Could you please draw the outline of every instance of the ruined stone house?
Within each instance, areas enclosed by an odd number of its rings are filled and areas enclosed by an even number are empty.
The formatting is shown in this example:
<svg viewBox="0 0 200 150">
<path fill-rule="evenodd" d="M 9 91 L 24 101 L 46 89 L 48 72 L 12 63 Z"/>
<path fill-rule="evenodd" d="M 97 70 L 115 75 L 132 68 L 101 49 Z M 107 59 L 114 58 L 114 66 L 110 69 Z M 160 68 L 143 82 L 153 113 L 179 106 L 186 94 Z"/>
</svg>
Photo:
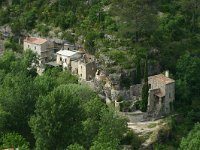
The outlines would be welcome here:
<svg viewBox="0 0 200 150">
<path fill-rule="evenodd" d="M 96 65 L 94 61 L 90 62 L 86 62 L 80 61 L 78 63 L 78 75 L 79 75 L 81 79 L 88 81 L 93 79 L 95 77 L 96 71 Z"/>
<path fill-rule="evenodd" d="M 86 55 L 81 52 L 77 51 L 65 50 L 59 50 L 61 51 L 57 52 L 57 58 L 56 62 L 57 64 L 62 66 L 65 69 L 69 70 L 74 74 L 78 75 L 80 78 L 81 79 L 87 81 L 91 80 L 95 77 L 96 69 L 96 65 L 95 61 Z"/>
<path fill-rule="evenodd" d="M 95 78 L 96 73 L 97 69 L 97 66 L 95 61 L 95 57 L 91 55 L 87 54 L 83 54 L 83 56 L 78 62 L 78 74 L 80 78 L 81 79 L 87 81 L 89 81 Z"/>
<path fill-rule="evenodd" d="M 148 108 L 147 112 L 154 117 L 158 117 L 169 113 L 172 109 L 172 103 L 174 102 L 175 98 L 175 81 L 172 79 L 168 77 L 168 73 L 167 71 L 166 75 L 160 74 L 152 76 L 151 76 L 148 78 L 149 88 L 148 107 Z"/>
</svg>

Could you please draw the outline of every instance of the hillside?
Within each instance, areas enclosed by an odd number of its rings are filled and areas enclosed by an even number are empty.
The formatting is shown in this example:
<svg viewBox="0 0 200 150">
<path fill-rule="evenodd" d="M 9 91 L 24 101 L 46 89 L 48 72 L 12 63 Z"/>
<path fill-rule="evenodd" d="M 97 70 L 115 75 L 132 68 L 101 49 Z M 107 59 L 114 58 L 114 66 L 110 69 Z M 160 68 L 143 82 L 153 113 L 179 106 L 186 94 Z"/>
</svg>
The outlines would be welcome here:
<svg viewBox="0 0 200 150">
<path fill-rule="evenodd" d="M 0 133 L 15 132 L 20 134 L 30 143 L 31 147 L 42 147 L 40 139 L 46 142 L 44 146 L 48 145 L 52 141 L 46 141 L 40 137 L 42 132 L 36 125 L 41 116 L 42 110 L 39 106 L 41 103 L 45 109 L 47 105 L 51 105 L 53 102 L 54 97 L 59 96 L 59 90 L 62 91 L 60 87 L 65 76 L 57 70 L 52 70 L 46 73 L 44 77 L 38 77 L 35 73 L 35 69 L 29 72 L 25 71 L 34 57 L 32 54 L 23 54 L 22 46 L 18 44 L 18 40 L 28 35 L 37 35 L 46 38 L 56 38 L 65 40 L 82 45 L 86 52 L 95 56 L 97 60 L 99 69 L 108 75 L 113 74 L 120 74 L 125 75 L 120 79 L 121 89 L 126 89 L 133 84 L 145 83 L 148 76 L 163 72 L 166 70 L 170 70 L 170 77 L 176 80 L 176 89 L 175 102 L 173 105 L 173 112 L 166 118 L 170 120 L 166 131 L 164 131 L 158 141 L 152 144 L 155 149 L 187 149 L 192 149 L 196 146 L 191 146 L 189 142 L 198 139 L 189 134 L 198 128 L 200 120 L 200 76 L 199 78 L 200 66 L 200 0 L 133 0 L 38 0 L 0 0 L 0 27 L 9 26 L 13 35 L 7 39 L 5 46 L 7 50 L 11 49 L 13 53 L 8 52 L 0 60 Z M 82 110 L 85 114 L 82 117 L 84 133 L 80 133 L 81 137 L 80 141 L 73 137 L 62 136 L 74 139 L 65 145 L 53 138 L 54 130 L 43 128 L 48 131 L 54 141 L 59 143 L 58 149 L 65 148 L 71 144 L 77 143 L 87 149 L 100 150 L 106 147 L 116 149 L 121 149 L 120 145 L 125 144 L 124 139 L 129 138 L 129 133 L 124 124 L 123 119 L 118 117 L 113 120 L 114 124 L 120 133 L 112 143 L 107 142 L 111 139 L 102 140 L 106 137 L 107 128 L 105 122 L 109 120 L 113 112 L 99 104 L 102 110 L 97 109 L 98 114 L 92 118 L 98 125 L 98 129 L 93 131 L 89 135 L 85 134 L 91 129 L 95 128 L 95 123 L 90 126 L 91 121 L 88 116 L 95 112 L 90 107 L 98 99 L 96 95 L 88 100 L 88 106 L 83 105 L 79 99 L 74 98 L 74 103 L 80 104 L 80 115 Z M 35 106 L 28 110 L 25 107 L 23 111 L 28 111 L 24 117 L 20 111 L 16 116 L 22 115 L 26 121 L 9 127 L 4 124 L 10 123 L 15 113 L 12 101 L 15 96 L 23 100 L 27 99 Z M 26 89 L 25 85 L 21 88 L 18 82 L 22 82 L 23 79 L 15 77 L 11 83 L 9 83 L 15 73 L 25 78 L 26 83 L 30 89 Z M 66 81 L 69 87 L 63 87 L 66 89 L 75 86 L 70 83 L 77 84 L 77 80 L 69 75 L 66 76 L 71 77 Z M 131 138 L 136 140 L 136 149 L 142 140 L 133 136 Z M 10 92 L 15 94 L 9 97 L 9 102 L 4 104 L 4 99 L 8 96 Z M 31 98 L 22 92 L 25 89 L 31 93 Z M 147 106 L 144 101 L 140 109 L 145 110 Z M 127 132 L 127 136 L 122 138 L 123 134 L 121 131 Z M 90 136 L 84 144 L 84 136 Z M 51 104 L 47 101 L 49 97 L 53 99 Z M 23 57 L 22 61 L 18 60 L 18 57 Z M 137 73 L 132 76 L 133 69 Z M 59 76 L 59 78 L 55 80 L 54 75 Z M 22 105 L 32 106 L 23 102 Z M 42 99 L 46 100 L 47 104 L 42 102 Z M 11 105 L 12 110 L 6 109 Z M 119 129 L 121 124 L 125 128 Z M 4 142 L 0 140 L 0 146 Z M 13 84 L 14 88 L 9 91 Z M 38 86 L 42 89 L 37 91 Z M 33 86 L 34 92 L 30 90 Z M 81 122 L 74 122 L 77 125 Z M 73 92 L 68 96 L 73 96 Z M 95 101 L 90 100 L 94 97 Z M 145 93 L 143 93 L 143 98 L 145 97 Z M 56 81 L 50 82 L 51 79 Z M 110 138 L 115 135 L 111 134 Z M 21 130 L 24 126 L 25 130 Z M 55 134 L 62 133 L 60 131 Z M 75 136 L 79 136 L 78 132 Z M 19 88 L 19 91 L 14 91 Z M 21 121 L 20 119 L 15 122 Z"/>
</svg>

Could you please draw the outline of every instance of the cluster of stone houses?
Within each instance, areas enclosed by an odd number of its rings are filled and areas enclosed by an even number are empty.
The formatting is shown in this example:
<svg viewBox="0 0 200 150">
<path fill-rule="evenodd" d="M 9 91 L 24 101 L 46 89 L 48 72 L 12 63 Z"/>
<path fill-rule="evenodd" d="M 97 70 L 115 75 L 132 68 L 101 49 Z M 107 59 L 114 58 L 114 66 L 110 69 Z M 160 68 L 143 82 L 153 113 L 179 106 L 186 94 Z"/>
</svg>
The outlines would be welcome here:
<svg viewBox="0 0 200 150">
<path fill-rule="evenodd" d="M 164 74 L 159 74 L 151 76 L 148 77 L 149 91 L 147 110 L 147 113 L 144 115 L 149 117 L 147 118 L 158 118 L 165 115 L 169 114 L 173 109 L 173 103 L 175 99 L 175 82 L 173 79 L 169 78 L 169 73 L 167 70 L 164 76 Z M 129 89 L 120 89 L 119 83 L 118 83 L 120 76 L 116 75 L 113 75 L 116 77 L 109 76 L 110 80 L 104 80 L 107 78 L 103 75 L 99 71 L 95 77 L 99 80 L 103 80 L 107 81 L 104 87 L 104 91 L 107 103 L 108 102 L 115 102 L 115 106 L 120 110 L 126 112 L 135 111 L 135 109 L 134 105 L 137 101 L 141 101 L 142 99 L 142 90 L 143 84 L 139 84 L 131 85 Z M 134 106 L 130 108 L 132 109 L 131 111 L 128 107 L 123 110 L 120 109 L 120 103 L 122 103 L 123 102 L 118 100 L 121 99 L 121 98 L 126 101 L 132 102 L 131 106 Z"/>
<path fill-rule="evenodd" d="M 107 77 L 102 74 L 100 70 L 97 70 L 97 65 L 94 56 L 92 56 L 79 49 L 74 45 L 69 43 L 57 44 L 56 43 L 46 39 L 40 38 L 31 37 L 27 37 L 24 41 L 24 50 L 30 49 L 38 55 L 39 61 L 42 64 L 46 64 L 54 66 L 60 66 L 64 69 L 70 70 L 72 74 L 78 75 L 80 79 L 86 81 L 95 80 L 100 82 L 105 81 L 104 89 L 105 99 L 116 102 L 120 96 L 124 99 L 136 101 L 141 100 L 142 84 L 133 85 L 127 90 L 120 90 L 118 83 L 114 79 L 121 78 L 117 76 L 113 78 L 113 73 Z M 160 74 L 148 77 L 149 89 L 148 107 L 147 112 L 150 116 L 157 117 L 168 114 L 172 109 L 172 104 L 175 98 L 175 80 L 170 79 L 167 71 L 166 75 Z"/>
<path fill-rule="evenodd" d="M 72 44 L 67 43 L 63 43 L 63 45 L 58 46 L 58 44 L 49 40 L 41 38 L 32 37 L 28 37 L 24 39 L 24 50 L 30 49 L 32 51 L 37 54 L 39 62 L 39 64 L 45 64 L 55 66 L 62 66 L 62 68 L 71 71 L 71 73 L 78 75 L 80 78 L 86 81 L 92 80 L 95 76 L 96 70 L 96 65 L 94 57 L 91 56 L 82 51 L 78 50 L 76 46 Z M 58 52 L 58 47 L 61 49 Z"/>
</svg>

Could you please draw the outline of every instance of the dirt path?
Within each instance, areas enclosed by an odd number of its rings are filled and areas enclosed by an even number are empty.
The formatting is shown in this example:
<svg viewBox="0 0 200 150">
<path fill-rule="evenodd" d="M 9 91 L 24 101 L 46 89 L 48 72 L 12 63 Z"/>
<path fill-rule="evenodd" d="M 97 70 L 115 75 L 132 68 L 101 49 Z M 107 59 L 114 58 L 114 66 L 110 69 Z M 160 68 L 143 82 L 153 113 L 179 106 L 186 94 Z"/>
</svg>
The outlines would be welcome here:
<svg viewBox="0 0 200 150">
<path fill-rule="evenodd" d="M 161 127 L 165 124 L 161 118 L 160 120 L 152 121 L 139 122 L 133 123 L 129 122 L 128 125 L 129 128 L 133 129 L 134 132 L 140 136 L 145 138 L 145 142 L 142 145 L 142 149 L 144 149 L 144 147 L 148 147 L 150 145 L 155 142 L 156 138 L 156 136 L 158 133 Z"/>
</svg>

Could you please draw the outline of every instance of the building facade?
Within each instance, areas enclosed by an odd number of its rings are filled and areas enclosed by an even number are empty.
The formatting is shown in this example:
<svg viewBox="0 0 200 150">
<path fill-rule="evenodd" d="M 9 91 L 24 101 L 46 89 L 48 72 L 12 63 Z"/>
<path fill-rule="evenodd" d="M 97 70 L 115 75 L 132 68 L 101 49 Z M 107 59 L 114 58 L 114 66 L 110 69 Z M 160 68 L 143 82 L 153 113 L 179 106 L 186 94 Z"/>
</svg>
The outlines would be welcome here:
<svg viewBox="0 0 200 150">
<path fill-rule="evenodd" d="M 62 69 L 66 69 L 70 71 L 71 71 L 71 73 L 79 76 L 80 78 L 81 79 L 87 81 L 91 80 L 95 77 L 96 71 L 96 65 L 95 61 L 87 58 L 86 55 L 81 52 L 77 51 L 67 50 L 61 50 L 56 53 L 57 55 L 56 63 L 61 66 L 64 68 Z"/>
<path fill-rule="evenodd" d="M 148 78 L 149 88 L 148 107 L 147 112 L 155 117 L 157 117 L 170 113 L 170 112 L 172 109 L 172 103 L 174 102 L 175 98 L 175 82 L 174 80 L 169 78 L 168 75 L 158 74 L 160 75 L 151 76 Z"/>
<path fill-rule="evenodd" d="M 77 60 L 79 60 L 82 56 L 81 54 L 76 51 L 65 50 L 61 50 L 56 53 L 57 55 L 56 63 L 59 65 L 62 65 L 64 69 L 65 68 L 71 70 L 71 62 Z"/>
<path fill-rule="evenodd" d="M 96 63 L 94 61 L 90 62 L 86 62 L 80 61 L 78 63 L 78 74 L 80 78 L 87 81 L 92 80 L 95 76 L 97 70 L 96 67 Z"/>
<path fill-rule="evenodd" d="M 41 38 L 31 37 L 27 37 L 24 41 L 24 50 L 25 50 L 29 49 L 35 53 L 39 56 L 39 59 L 40 63 L 44 63 L 49 61 L 51 58 L 52 52 L 52 48 L 51 50 L 52 46 L 51 44 L 48 40 Z"/>
</svg>

